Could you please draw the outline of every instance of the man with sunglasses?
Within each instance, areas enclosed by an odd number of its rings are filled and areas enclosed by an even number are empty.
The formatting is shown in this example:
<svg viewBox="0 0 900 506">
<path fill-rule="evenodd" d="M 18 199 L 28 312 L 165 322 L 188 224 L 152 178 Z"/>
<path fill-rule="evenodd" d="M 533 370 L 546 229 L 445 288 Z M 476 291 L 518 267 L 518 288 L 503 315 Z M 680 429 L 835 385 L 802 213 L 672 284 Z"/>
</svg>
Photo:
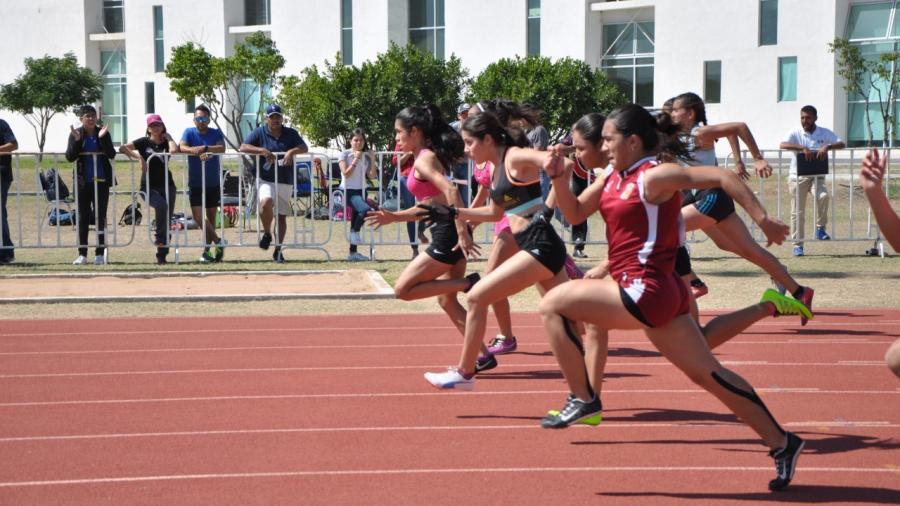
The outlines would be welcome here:
<svg viewBox="0 0 900 506">
<path fill-rule="evenodd" d="M 211 118 L 209 108 L 202 104 L 194 108 L 194 127 L 188 128 L 184 131 L 179 146 L 180 152 L 188 154 L 188 177 L 189 197 L 193 218 L 200 225 L 204 219 L 202 209 L 206 209 L 205 240 L 207 245 L 200 259 L 201 264 L 221 261 L 224 255 L 225 241 L 218 236 L 214 225 L 217 210 L 221 202 L 221 173 L 219 157 L 211 155 L 215 153 L 224 153 L 225 149 L 224 136 L 220 130 L 209 126 Z"/>
</svg>

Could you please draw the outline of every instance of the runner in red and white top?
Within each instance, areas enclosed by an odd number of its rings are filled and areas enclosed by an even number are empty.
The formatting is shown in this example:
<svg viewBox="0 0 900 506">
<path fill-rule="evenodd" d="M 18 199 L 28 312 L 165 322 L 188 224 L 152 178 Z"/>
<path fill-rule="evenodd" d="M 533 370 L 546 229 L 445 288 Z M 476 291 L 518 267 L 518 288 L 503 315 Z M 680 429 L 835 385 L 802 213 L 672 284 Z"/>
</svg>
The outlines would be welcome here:
<svg viewBox="0 0 900 506">
<path fill-rule="evenodd" d="M 783 430 L 747 381 L 721 365 L 711 352 L 703 335 L 688 312 L 686 288 L 674 272 L 674 258 L 679 243 L 681 190 L 689 188 L 721 188 L 747 211 L 771 243 L 781 244 L 790 232 L 786 225 L 770 217 L 753 194 L 734 173 L 713 167 L 698 167 L 688 171 L 672 163 L 654 165 L 651 160 L 661 151 L 660 138 L 668 138 L 666 149 L 684 155 L 684 147 L 671 131 L 661 132 L 654 118 L 641 106 L 630 104 L 612 111 L 602 128 L 603 150 L 613 168 L 576 199 L 569 188 L 570 166 L 565 165 L 559 149 L 552 151 L 557 161 L 544 166 L 553 181 L 553 190 L 557 204 L 570 222 L 579 222 L 600 209 L 607 222 L 610 258 L 587 273 L 585 279 L 571 281 L 549 290 L 539 306 L 551 342 L 571 339 L 572 321 L 582 321 L 593 330 L 586 335 L 585 349 L 596 347 L 586 339 L 607 342 L 609 329 L 641 329 L 659 351 L 693 381 L 715 396 L 760 436 L 775 460 L 777 475 L 769 484 L 771 491 L 786 488 L 793 477 L 796 461 L 805 443 L 797 436 Z M 560 366 L 573 394 L 557 416 L 568 423 L 593 415 L 584 399 L 590 392 L 584 377 L 585 365 L 561 362 Z M 802 305 L 771 290 L 776 297 L 762 300 L 779 312 L 799 311 Z M 585 362 L 596 358 L 588 354 Z"/>
</svg>

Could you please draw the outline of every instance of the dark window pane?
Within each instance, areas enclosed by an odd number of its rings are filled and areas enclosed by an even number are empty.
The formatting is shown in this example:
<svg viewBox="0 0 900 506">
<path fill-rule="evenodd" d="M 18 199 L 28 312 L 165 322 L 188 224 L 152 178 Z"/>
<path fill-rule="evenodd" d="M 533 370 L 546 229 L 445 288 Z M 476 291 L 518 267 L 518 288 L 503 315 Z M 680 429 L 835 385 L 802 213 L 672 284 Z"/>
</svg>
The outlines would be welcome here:
<svg viewBox="0 0 900 506">
<path fill-rule="evenodd" d="M 778 81 L 778 101 L 797 101 L 797 84 L 798 78 L 797 57 L 783 57 L 779 58 Z"/>
<path fill-rule="evenodd" d="M 603 25 L 603 36 L 604 42 L 603 46 L 604 54 L 611 56 L 614 55 L 629 55 L 634 54 L 634 27 L 631 23 L 626 25 Z"/>
<path fill-rule="evenodd" d="M 439 59 L 444 59 L 444 53 L 445 49 L 444 40 L 444 29 L 442 28 L 435 31 L 435 45 L 434 56 Z"/>
<path fill-rule="evenodd" d="M 410 32 L 410 43 L 412 44 L 421 50 L 430 54 L 434 54 L 434 32 L 431 30 L 415 30 Z"/>
<path fill-rule="evenodd" d="M 635 69 L 636 81 L 635 97 L 634 99 L 637 104 L 644 106 L 652 106 L 654 97 L 653 96 L 654 91 L 653 84 L 653 75 L 654 71 L 653 67 L 638 67 Z"/>
<path fill-rule="evenodd" d="M 777 45 L 778 4 L 777 0 L 760 0 L 760 10 L 759 45 Z"/>
<path fill-rule="evenodd" d="M 266 25 L 270 23 L 270 0 L 244 0 L 245 10 L 245 25 Z"/>
<path fill-rule="evenodd" d="M 185 113 L 193 113 L 195 109 L 196 105 L 195 99 L 193 97 L 191 98 L 185 102 Z"/>
<path fill-rule="evenodd" d="M 409 5 L 409 28 L 416 28 L 430 26 L 427 21 L 426 4 L 431 4 L 432 0 L 410 0 Z"/>
<path fill-rule="evenodd" d="M 721 103 L 721 61 L 709 61 L 704 63 L 704 99 L 706 103 Z"/>
<path fill-rule="evenodd" d="M 341 12 L 342 16 L 342 28 L 348 28 L 352 27 L 352 0 L 342 0 L 342 8 Z"/>
<path fill-rule="evenodd" d="M 352 30 L 346 29 L 342 31 L 342 39 L 341 46 L 342 62 L 346 65 L 352 65 L 353 56 L 352 39 Z"/>
<path fill-rule="evenodd" d="M 164 43 L 163 36 L 163 19 L 162 6 L 154 6 L 153 9 L 154 33 L 154 68 L 155 72 L 163 72 L 165 65 Z"/>
<path fill-rule="evenodd" d="M 609 80 L 618 86 L 625 96 L 634 101 L 634 77 L 633 73 L 634 69 L 630 67 L 624 68 L 608 68 L 604 70 Z"/>
<path fill-rule="evenodd" d="M 123 0 L 104 0 L 103 5 L 103 10 L 104 28 L 107 33 L 119 33 L 124 32 L 124 9 Z"/>
<path fill-rule="evenodd" d="M 145 82 L 145 114 L 150 114 L 155 112 L 155 84 L 152 82 Z"/>
<path fill-rule="evenodd" d="M 539 0 L 528 0 L 528 6 L 527 4 L 528 14 L 529 17 L 540 17 L 541 1 Z"/>
<path fill-rule="evenodd" d="M 883 3 L 853 5 L 851 8 L 848 25 L 848 35 L 850 39 L 879 38 L 886 37 L 891 7 L 890 1 Z M 895 18 L 895 27 L 898 22 Z"/>
<path fill-rule="evenodd" d="M 636 53 L 655 53 L 654 38 L 654 31 L 655 27 L 654 22 L 644 22 L 642 23 L 638 23 L 635 28 L 636 48 Z"/>
<path fill-rule="evenodd" d="M 436 0 L 434 10 L 434 18 L 435 26 L 444 26 L 444 0 Z"/>
<path fill-rule="evenodd" d="M 529 18 L 527 21 L 527 55 L 540 55 L 540 18 Z"/>
</svg>

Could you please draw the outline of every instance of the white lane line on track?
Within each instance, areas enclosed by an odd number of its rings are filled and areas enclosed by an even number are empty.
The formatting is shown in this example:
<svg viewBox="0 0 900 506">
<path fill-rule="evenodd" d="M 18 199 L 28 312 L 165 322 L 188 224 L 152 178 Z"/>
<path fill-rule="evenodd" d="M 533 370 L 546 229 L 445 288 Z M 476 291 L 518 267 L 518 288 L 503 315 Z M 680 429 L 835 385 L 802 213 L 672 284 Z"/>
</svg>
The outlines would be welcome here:
<svg viewBox="0 0 900 506">
<path fill-rule="evenodd" d="M 290 428 L 272 429 L 246 429 L 128 433 L 91 434 L 69 435 L 8 437 L 0 438 L 0 443 L 10 443 L 79 440 L 112 439 L 215 436 L 230 435 L 255 435 L 305 433 L 379 432 L 432 431 L 471 431 L 494 430 L 524 430 L 543 429 L 536 424 L 514 425 L 441 426 L 335 427 Z M 711 423 L 689 422 L 681 423 L 647 422 L 622 423 L 616 422 L 603 422 L 604 430 L 640 428 L 727 428 L 743 427 L 742 423 Z M 897 428 L 900 424 L 877 421 L 848 421 L 844 422 L 795 422 L 783 424 L 789 427 L 885 428 Z M 572 425 L 576 429 L 589 429 L 594 428 L 586 425 Z"/>
<path fill-rule="evenodd" d="M 58 355 L 113 354 L 138 353 L 169 353 L 202 352 L 257 351 L 288 350 L 341 349 L 374 349 L 460 347 L 459 341 L 450 343 L 404 343 L 392 344 L 300 345 L 264 346 L 201 347 L 179 348 L 153 348 L 90 350 L 63 350 L 0 352 L 0 356 L 35 356 Z M 893 340 L 876 341 L 863 339 L 855 340 L 833 340 L 829 339 L 807 340 L 798 340 L 790 339 L 781 341 L 757 341 L 735 340 L 728 344 L 754 345 L 797 344 L 812 345 L 835 344 L 850 344 L 859 345 L 863 344 L 884 345 L 892 344 Z M 630 345 L 648 345 L 648 340 L 615 342 L 611 341 L 610 347 L 614 349 L 621 346 Z M 536 347 L 547 348 L 547 344 L 539 342 L 529 343 L 519 342 L 519 347 Z M 647 348 L 648 351 L 656 351 L 651 348 Z"/>
<path fill-rule="evenodd" d="M 0 339 L 7 337 L 35 337 L 44 336 L 48 337 L 59 336 L 71 337 L 82 336 L 122 335 L 195 334 L 212 334 L 217 335 L 238 333 L 257 334 L 265 332 L 339 332 L 362 331 L 360 332 L 387 330 L 406 331 L 431 330 L 445 330 L 449 332 L 456 332 L 455 328 L 448 325 L 430 326 L 337 327 L 308 327 L 238 328 L 173 329 L 161 330 L 155 329 L 104 331 L 99 330 L 72 332 L 0 332 Z M 896 322 L 890 321 L 850 322 L 813 320 L 808 322 L 807 326 L 865 327 L 879 326 L 895 326 Z M 768 327 L 795 328 L 801 328 L 800 323 L 766 322 L 754 323 L 750 328 L 761 326 Z M 531 329 L 544 329 L 543 325 L 516 324 L 516 328 Z"/>
<path fill-rule="evenodd" d="M 201 374 L 222 374 L 288 372 L 349 371 L 390 370 L 424 370 L 445 367 L 445 365 L 433 365 L 349 366 L 287 367 L 257 368 L 197 369 L 171 370 L 119 371 L 43 373 L 0 374 L 0 380 L 8 379 L 84 377 L 163 375 Z M 816 367 L 884 367 L 884 361 L 842 361 L 835 363 L 817 363 L 746 361 L 722 361 L 722 365 L 731 366 Z M 631 362 L 620 362 L 612 360 L 606 363 L 608 368 L 623 367 L 647 367 L 673 366 L 668 362 L 651 361 Z M 513 364 L 504 362 L 502 366 L 506 369 L 515 368 L 524 368 L 528 369 L 548 367 L 558 368 L 558 363 L 529 363 Z"/>
<path fill-rule="evenodd" d="M 79 400 L 19 402 L 0 403 L 0 408 L 40 406 L 91 405 L 186 402 L 304 399 L 369 398 L 420 397 L 460 395 L 477 396 L 530 395 L 539 394 L 568 394 L 568 390 L 543 390 L 535 391 L 443 392 L 444 391 L 395 393 L 295 394 L 189 397 Z M 867 395 L 900 395 L 900 389 L 890 390 L 823 390 L 816 388 L 756 388 L 757 392 L 776 394 Z M 699 394 L 706 392 L 701 389 L 624 389 L 620 390 L 604 389 L 603 395 L 624 394 Z"/>
<path fill-rule="evenodd" d="M 289 477 L 365 476 L 445 474 L 473 474 L 478 473 L 489 474 L 512 473 L 627 472 L 760 472 L 771 473 L 771 467 L 729 466 L 608 466 L 604 467 L 541 467 L 425 469 L 382 469 L 370 470 L 364 469 L 238 473 L 193 474 L 92 478 L 36 481 L 0 482 L 1 488 L 49 486 L 80 485 L 188 480 L 237 479 Z M 801 467 L 802 473 L 858 473 L 873 474 L 898 473 L 897 469 L 890 468 L 858 467 Z"/>
</svg>

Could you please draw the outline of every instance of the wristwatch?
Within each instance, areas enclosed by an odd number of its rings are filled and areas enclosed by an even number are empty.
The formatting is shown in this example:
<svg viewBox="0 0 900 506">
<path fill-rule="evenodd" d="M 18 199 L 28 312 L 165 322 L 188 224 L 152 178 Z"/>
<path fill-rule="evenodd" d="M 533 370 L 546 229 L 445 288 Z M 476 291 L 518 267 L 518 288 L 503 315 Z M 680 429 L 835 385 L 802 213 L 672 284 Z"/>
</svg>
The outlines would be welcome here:
<svg viewBox="0 0 900 506">
<path fill-rule="evenodd" d="M 207 153 L 209 151 L 209 147 L 208 145 L 204 145 L 204 148 L 203 153 Z"/>
</svg>

